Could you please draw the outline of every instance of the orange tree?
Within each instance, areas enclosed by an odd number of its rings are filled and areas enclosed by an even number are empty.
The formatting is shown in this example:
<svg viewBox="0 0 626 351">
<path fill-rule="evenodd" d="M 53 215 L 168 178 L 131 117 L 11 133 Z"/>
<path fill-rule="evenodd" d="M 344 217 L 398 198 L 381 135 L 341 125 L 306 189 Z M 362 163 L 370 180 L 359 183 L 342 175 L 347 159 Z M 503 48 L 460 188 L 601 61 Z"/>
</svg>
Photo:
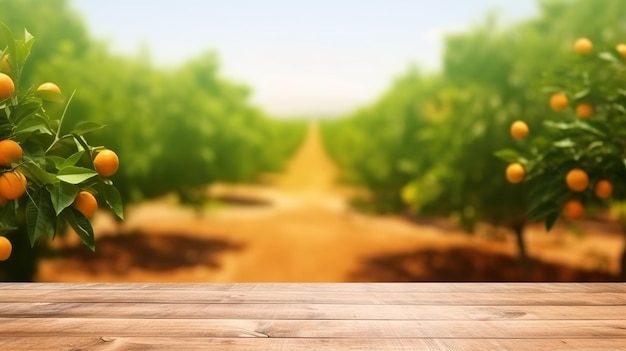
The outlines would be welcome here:
<svg viewBox="0 0 626 351">
<path fill-rule="evenodd" d="M 552 119 L 544 122 L 544 128 L 518 151 L 508 150 L 499 153 L 508 163 L 523 167 L 521 176 L 528 189 L 529 214 L 535 219 L 544 220 L 549 230 L 560 217 L 569 220 L 577 220 L 583 218 L 587 209 L 607 208 L 612 202 L 626 199 L 626 139 L 626 90 L 622 87 L 626 77 L 626 45 L 618 43 L 596 47 L 592 41 L 586 38 L 580 38 L 573 43 L 572 57 L 562 68 L 552 71 L 547 77 L 549 84 L 546 88 L 546 103 L 553 111 Z M 626 278 L 626 249 L 621 260 L 621 278 Z M 618 218 L 625 229 L 625 216 Z"/>
<path fill-rule="evenodd" d="M 113 151 L 89 145 L 84 135 L 101 128 L 101 125 L 91 122 L 81 123 L 70 129 L 63 122 L 71 97 L 58 117 L 48 112 L 57 104 L 65 100 L 58 85 L 49 82 L 41 84 L 36 88 L 22 85 L 20 78 L 34 41 L 31 34 L 25 30 L 23 39 L 17 39 L 6 25 L 0 23 L 0 28 L 6 47 L 0 54 L 0 179 L 0 261 L 0 280 L 31 280 L 36 272 L 37 250 L 32 250 L 41 238 L 51 238 L 71 227 L 89 248 L 95 249 L 94 233 L 88 218 L 93 215 L 99 204 L 111 208 L 119 218 L 124 217 L 120 194 L 108 178 L 118 169 L 119 161 Z"/>
</svg>

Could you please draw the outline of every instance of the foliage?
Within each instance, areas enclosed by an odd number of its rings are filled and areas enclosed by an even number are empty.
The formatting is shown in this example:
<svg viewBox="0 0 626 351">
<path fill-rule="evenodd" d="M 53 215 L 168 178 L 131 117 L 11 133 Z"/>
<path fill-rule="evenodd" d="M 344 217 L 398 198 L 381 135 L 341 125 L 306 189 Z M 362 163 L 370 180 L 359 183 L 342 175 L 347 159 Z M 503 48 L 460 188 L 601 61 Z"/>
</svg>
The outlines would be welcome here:
<svg viewBox="0 0 626 351">
<path fill-rule="evenodd" d="M 529 210 L 534 219 L 545 220 L 548 230 L 561 214 L 563 208 L 568 201 L 575 199 L 591 207 L 605 207 L 609 200 L 597 196 L 595 190 L 600 181 L 604 180 L 612 184 L 612 200 L 626 200 L 626 184 L 622 181 L 626 176 L 626 92 L 623 88 L 623 83 L 626 78 L 625 56 L 616 51 L 617 43 L 613 45 L 597 47 L 589 54 L 576 54 L 553 71 L 549 78 L 552 83 L 545 91 L 550 94 L 564 93 L 569 103 L 565 110 L 553 113 L 556 118 L 544 122 L 544 129 L 519 151 L 509 150 L 500 153 L 503 159 L 509 162 L 519 161 L 526 167 L 529 196 Z M 566 178 L 571 169 L 580 169 L 587 174 L 589 181 L 582 191 L 567 185 Z M 582 106 L 590 106 L 589 112 L 583 113 Z"/>
<path fill-rule="evenodd" d="M 6 47 L 0 54 L 4 63 L 1 68 L 15 84 L 15 92 L 0 102 L 0 139 L 4 145 L 10 145 L 9 150 L 5 147 L 1 150 L 4 166 L 0 171 L 0 197 L 4 196 L 0 210 L 0 235 L 5 235 L 24 227 L 31 246 L 35 246 L 38 239 L 42 237 L 54 238 L 57 233 L 63 233 L 69 225 L 89 248 L 95 250 L 94 234 L 90 221 L 73 205 L 79 191 L 87 191 L 98 196 L 99 203 L 110 208 L 118 217 L 123 218 L 122 202 L 118 191 L 110 180 L 99 176 L 93 168 L 93 156 L 105 147 L 89 145 L 85 135 L 102 127 L 94 122 L 84 122 L 71 127 L 66 124 L 65 114 L 74 94 L 68 99 L 60 116 L 50 113 L 48 107 L 63 101 L 64 97 L 54 84 L 43 85 L 36 89 L 22 84 L 20 77 L 35 39 L 28 31 L 24 31 L 24 39 L 16 39 L 9 28 L 0 23 L 0 28 Z"/>
</svg>

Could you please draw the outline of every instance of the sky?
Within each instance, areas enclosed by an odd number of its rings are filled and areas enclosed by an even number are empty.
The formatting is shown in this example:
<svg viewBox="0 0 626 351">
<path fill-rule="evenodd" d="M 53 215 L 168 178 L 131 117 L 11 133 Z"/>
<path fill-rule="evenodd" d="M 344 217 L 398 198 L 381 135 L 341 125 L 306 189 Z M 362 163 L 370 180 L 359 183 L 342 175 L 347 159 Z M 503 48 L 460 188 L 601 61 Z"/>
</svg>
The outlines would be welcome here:
<svg viewBox="0 0 626 351">
<path fill-rule="evenodd" d="M 414 64 L 426 71 L 434 71 L 440 68 L 443 38 L 448 33 L 460 31 L 482 22 L 489 11 L 495 11 L 504 25 L 533 16 L 538 12 L 536 0 L 320 0 L 311 1 L 277 0 L 168 0 L 136 1 L 114 0 L 103 1 L 73 0 L 71 5 L 85 20 L 92 36 L 107 42 L 113 52 L 134 55 L 147 49 L 154 64 L 160 66 L 180 65 L 204 52 L 213 51 L 218 53 L 222 75 L 252 88 L 252 102 L 275 117 L 322 117 L 346 114 L 374 100 L 388 88 L 394 79 Z"/>
</svg>

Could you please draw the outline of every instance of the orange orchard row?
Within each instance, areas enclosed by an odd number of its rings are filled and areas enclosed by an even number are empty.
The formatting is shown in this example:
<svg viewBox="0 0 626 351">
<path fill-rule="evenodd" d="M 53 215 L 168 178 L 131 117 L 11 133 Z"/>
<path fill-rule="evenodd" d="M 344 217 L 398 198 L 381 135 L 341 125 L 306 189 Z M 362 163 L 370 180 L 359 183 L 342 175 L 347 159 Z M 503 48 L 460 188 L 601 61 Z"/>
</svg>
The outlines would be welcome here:
<svg viewBox="0 0 626 351">
<path fill-rule="evenodd" d="M 10 139 L 0 140 L 0 206 L 4 205 L 9 201 L 21 198 L 27 191 L 28 181 L 24 174 L 14 168 L 11 168 L 12 164 L 18 163 L 22 161 L 23 151 L 20 145 L 16 142 Z M 95 155 L 93 162 L 94 169 L 102 177 L 109 177 L 116 173 L 119 166 L 119 159 L 115 152 L 108 150 L 103 150 Z M 93 194 L 85 190 L 81 190 L 77 195 L 71 206 L 82 213 L 86 217 L 92 217 L 98 207 L 97 200 Z M 6 74 L 0 72 L 0 101 L 10 98 L 15 92 L 15 86 L 13 80 Z M 12 246 L 9 240 L 5 236 L 0 236 L 0 262 L 8 259 L 12 250 Z M 62 93 L 56 84 L 48 82 L 40 85 L 37 89 L 38 92 L 51 92 L 59 94 Z"/>
<path fill-rule="evenodd" d="M 566 186 L 573 192 L 583 192 L 589 187 L 589 178 L 587 174 L 583 169 L 577 168 L 573 168 L 566 175 L 565 179 Z M 584 206 L 578 199 L 570 199 L 563 206 L 562 213 L 565 218 L 570 220 L 574 220 L 582 218 L 584 214 Z M 525 177 L 525 170 L 522 164 L 516 162 L 508 165 L 505 171 L 506 178 L 509 182 L 514 184 L 521 183 Z M 611 197 L 613 192 L 613 185 L 609 180 L 601 179 L 596 182 L 594 186 L 594 194 L 601 199 L 607 199 Z M 563 111 L 568 107 L 569 101 L 565 93 L 560 92 L 552 95 L 549 100 L 549 106 L 554 111 Z M 529 133 L 529 126 L 523 121 L 519 120 L 512 123 L 510 127 L 510 134 L 516 140 L 524 139 Z M 576 53 L 582 55 L 590 54 L 593 50 L 593 44 L 588 38 L 581 38 L 575 41 L 573 48 Z M 576 105 L 575 110 L 576 115 L 582 119 L 587 119 L 593 116 L 594 110 L 592 105 L 585 102 L 581 102 Z M 618 44 L 614 49 L 624 58 L 626 58 L 626 44 Z"/>
</svg>

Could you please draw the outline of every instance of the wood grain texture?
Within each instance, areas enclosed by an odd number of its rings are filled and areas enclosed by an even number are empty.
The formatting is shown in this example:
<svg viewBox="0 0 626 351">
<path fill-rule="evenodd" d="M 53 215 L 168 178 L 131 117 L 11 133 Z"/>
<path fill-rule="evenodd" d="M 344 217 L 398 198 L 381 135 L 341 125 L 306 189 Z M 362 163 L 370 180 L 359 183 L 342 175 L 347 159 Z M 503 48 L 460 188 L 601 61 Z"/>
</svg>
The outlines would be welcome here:
<svg viewBox="0 0 626 351">
<path fill-rule="evenodd" d="M 582 284 L 424 283 L 266 284 L 22 284 L 0 283 L 0 349 L 15 350 L 188 350 L 437 350 L 613 350 L 626 349 L 626 284 L 614 283 Z"/>
</svg>

